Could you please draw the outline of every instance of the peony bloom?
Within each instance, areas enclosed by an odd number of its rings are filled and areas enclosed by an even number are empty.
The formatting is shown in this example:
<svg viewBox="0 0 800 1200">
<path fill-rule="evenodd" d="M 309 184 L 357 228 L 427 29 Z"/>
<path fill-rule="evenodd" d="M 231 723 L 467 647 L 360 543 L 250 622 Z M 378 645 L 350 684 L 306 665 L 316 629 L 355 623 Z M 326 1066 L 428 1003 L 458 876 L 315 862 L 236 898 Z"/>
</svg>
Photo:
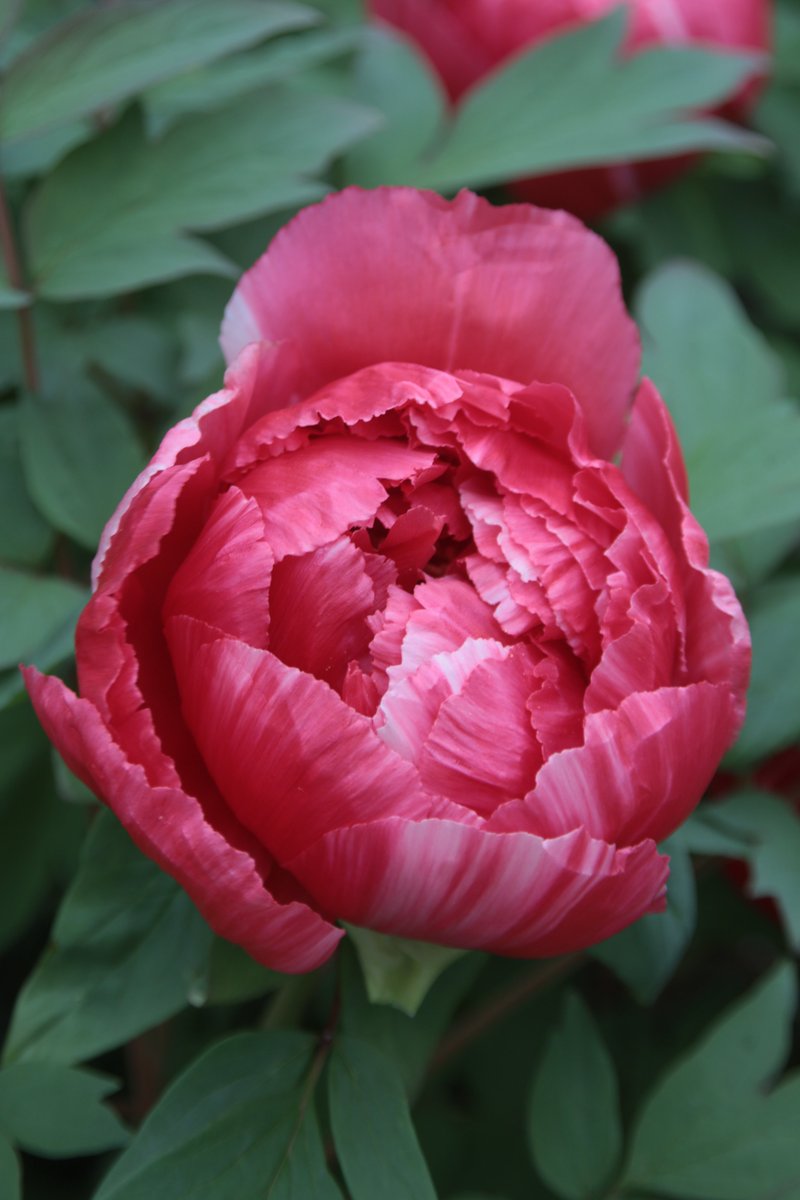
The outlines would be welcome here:
<svg viewBox="0 0 800 1200">
<path fill-rule="evenodd" d="M 620 4 L 621 0 L 368 0 L 373 13 L 409 36 L 429 58 L 453 101 L 508 58 L 542 40 L 604 16 Z M 630 10 L 626 50 L 632 52 L 652 45 L 703 45 L 719 49 L 765 51 L 770 43 L 770 0 L 627 0 Z M 682 156 L 658 161 L 570 171 L 515 183 L 513 191 L 520 199 L 567 209 L 587 219 L 639 198 L 644 193 L 673 179 L 692 159 Z M 730 99 L 720 113 L 738 122 L 745 118 L 757 91 L 751 83 Z"/>
<path fill-rule="evenodd" d="M 97 556 L 95 590 L 76 633 L 80 699 L 57 679 L 25 672 L 36 711 L 70 767 L 113 808 L 136 842 L 184 886 L 214 928 L 275 969 L 300 972 L 325 961 L 342 935 L 336 919 L 404 937 L 519 956 L 550 955 L 589 945 L 662 905 L 668 864 L 655 847 L 694 807 L 741 722 L 749 659 L 748 632 L 728 581 L 707 568 L 707 541 L 687 509 L 685 471 L 668 414 L 651 383 L 637 389 L 637 333 L 622 304 L 616 263 L 604 243 L 569 216 L 517 205 L 499 209 L 467 192 L 453 201 L 408 189 L 348 190 L 300 213 L 242 280 L 226 313 L 222 342 L 231 363 L 223 389 L 172 430 L 109 522 Z"/>
</svg>

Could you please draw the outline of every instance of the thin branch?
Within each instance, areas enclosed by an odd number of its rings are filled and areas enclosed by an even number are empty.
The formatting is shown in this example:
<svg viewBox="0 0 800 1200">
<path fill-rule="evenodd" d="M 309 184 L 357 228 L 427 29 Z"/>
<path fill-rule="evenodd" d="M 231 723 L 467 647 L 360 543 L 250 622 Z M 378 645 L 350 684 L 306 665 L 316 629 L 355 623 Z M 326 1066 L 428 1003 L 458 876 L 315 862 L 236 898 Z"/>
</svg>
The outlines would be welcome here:
<svg viewBox="0 0 800 1200">
<path fill-rule="evenodd" d="M 12 288 L 23 292 L 27 290 L 25 278 L 15 238 L 10 209 L 2 177 L 0 175 L 0 247 L 8 280 Z M 39 391 L 39 376 L 36 359 L 34 326 L 31 309 L 28 304 L 16 310 L 24 378 L 27 389 L 32 392 Z"/>
<path fill-rule="evenodd" d="M 574 954 L 553 960 L 520 980 L 506 990 L 492 997 L 481 1007 L 465 1016 L 442 1041 L 431 1059 L 430 1072 L 437 1071 L 533 996 L 548 988 L 557 981 L 573 973 L 585 960 L 584 954 Z"/>
</svg>

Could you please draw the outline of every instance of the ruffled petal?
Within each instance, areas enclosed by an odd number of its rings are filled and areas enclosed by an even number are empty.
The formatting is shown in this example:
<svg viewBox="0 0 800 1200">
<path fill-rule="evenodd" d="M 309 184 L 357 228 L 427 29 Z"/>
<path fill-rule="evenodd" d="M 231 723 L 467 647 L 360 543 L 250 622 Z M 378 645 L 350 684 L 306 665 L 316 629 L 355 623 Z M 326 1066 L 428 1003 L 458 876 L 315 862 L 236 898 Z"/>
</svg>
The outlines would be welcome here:
<svg viewBox="0 0 800 1200">
<path fill-rule="evenodd" d="M 621 850 L 592 839 L 582 830 L 548 841 L 526 833 L 497 835 L 467 824 L 445 820 L 410 821 L 395 817 L 326 835 L 287 865 L 322 904 L 352 923 L 399 936 L 522 957 L 546 956 L 574 951 L 611 935 L 645 913 L 662 907 L 669 860 L 659 856 L 652 841 Z"/>
<path fill-rule="evenodd" d="M 450 202 L 435 194 L 403 188 L 382 188 L 372 192 L 349 188 L 302 212 L 277 235 L 267 252 L 242 279 L 226 314 L 221 340 L 229 361 L 256 337 L 270 341 L 293 341 L 302 346 L 310 390 L 378 362 L 412 362 L 449 371 L 475 370 L 527 384 L 535 380 L 568 386 L 583 407 L 594 452 L 610 458 L 621 443 L 624 416 L 635 386 L 639 361 L 638 335 L 622 303 L 617 263 L 607 245 L 567 214 L 514 205 L 498 208 L 466 191 Z"/>
<path fill-rule="evenodd" d="M 532 785 L 542 761 L 542 754 L 531 724 L 531 716 L 526 705 L 534 686 L 531 659 L 522 646 L 512 647 L 504 659 L 488 659 L 478 664 L 458 692 L 444 700 L 422 750 L 418 765 L 423 783 L 429 791 L 446 796 L 481 813 L 490 813 L 501 803 L 525 795 Z"/>
<path fill-rule="evenodd" d="M 675 830 L 688 816 L 702 796 L 730 739 L 733 703 L 726 688 L 704 683 L 680 688 L 669 688 L 627 697 L 618 710 L 590 714 L 585 721 L 585 745 L 552 755 L 539 772 L 535 787 L 522 802 L 512 802 L 497 809 L 487 827 L 502 831 L 527 830 L 549 838 L 582 827 L 593 837 L 625 846 L 649 837 L 658 842 Z"/>
<path fill-rule="evenodd" d="M 210 822 L 199 801 L 177 788 L 149 786 L 142 768 L 130 763 L 113 740 L 95 708 L 87 701 L 76 697 L 61 681 L 28 668 L 23 675 L 39 719 L 69 766 L 87 785 L 111 807 L 140 849 L 180 883 L 216 932 L 243 946 L 256 959 L 274 970 L 299 974 L 314 969 L 330 958 L 342 933 L 313 909 L 298 900 L 280 904 L 268 891 L 271 866 L 264 852 L 228 814 L 220 826 Z"/>
<path fill-rule="evenodd" d="M 386 440 L 373 442 L 345 436 L 330 436 L 262 462 L 238 481 L 239 490 L 258 501 L 263 516 L 266 540 L 277 562 L 287 555 L 301 555 L 334 541 L 352 525 L 370 524 L 387 493 L 382 481 L 397 483 L 432 466 L 435 459 L 434 453 L 412 450 L 406 445 Z"/>
<path fill-rule="evenodd" d="M 187 618 L 175 618 L 168 630 L 186 718 L 208 769 L 234 814 L 282 862 L 327 831 L 391 815 L 423 816 L 431 812 L 431 800 L 423 793 L 415 768 L 391 752 L 374 734 L 369 720 L 345 704 L 328 685 L 280 662 L 275 656 L 230 639 L 214 639 L 214 633 Z"/>
</svg>

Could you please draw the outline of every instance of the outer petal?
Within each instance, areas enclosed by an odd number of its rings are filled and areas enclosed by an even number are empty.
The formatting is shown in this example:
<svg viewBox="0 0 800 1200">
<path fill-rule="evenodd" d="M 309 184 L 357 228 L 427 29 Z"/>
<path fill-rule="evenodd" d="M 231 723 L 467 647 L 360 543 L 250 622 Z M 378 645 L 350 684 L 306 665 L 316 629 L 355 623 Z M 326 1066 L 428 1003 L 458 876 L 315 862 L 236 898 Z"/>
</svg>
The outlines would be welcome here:
<svg viewBox="0 0 800 1200">
<path fill-rule="evenodd" d="M 219 830 L 208 821 L 198 801 L 177 788 L 149 787 L 143 769 L 127 761 L 90 702 L 76 698 L 59 680 L 30 669 L 23 671 L 29 692 L 42 725 L 69 765 L 115 812 L 138 846 L 184 887 L 215 931 L 243 946 L 254 957 L 271 968 L 287 972 L 306 972 L 322 964 L 333 952 L 342 933 L 301 901 L 277 902 L 264 885 L 270 869 L 261 851 L 251 852 L 244 829 L 236 836 L 231 825 Z"/>
<path fill-rule="evenodd" d="M 661 907 L 668 865 L 651 841 L 623 850 L 592 840 L 583 830 L 549 841 L 524 833 L 497 835 L 450 820 L 410 821 L 392 818 L 328 834 L 288 865 L 321 903 L 355 924 L 406 937 L 523 957 L 547 956 L 572 951 L 606 938 L 646 912 Z"/>
<path fill-rule="evenodd" d="M 213 778 L 235 815 L 282 862 L 329 830 L 393 814 L 427 816 L 433 805 L 423 792 L 416 771 L 380 742 L 367 718 L 349 708 L 328 685 L 280 662 L 275 656 L 230 639 L 204 641 L 212 633 L 186 618 L 175 618 L 169 631 L 186 717 Z"/>
<path fill-rule="evenodd" d="M 731 585 L 726 577 L 708 568 L 708 544 L 704 533 L 686 506 L 687 488 L 684 464 L 672 421 L 660 396 L 650 381 L 645 379 L 637 396 L 624 444 L 622 468 L 628 483 L 654 513 L 676 551 L 684 572 L 687 615 L 687 642 L 686 655 L 690 678 L 728 684 L 736 703 L 736 716 L 731 725 L 730 742 L 734 740 L 744 716 L 744 699 L 750 672 L 751 646 L 748 626 Z"/>
<path fill-rule="evenodd" d="M 494 209 L 487 201 L 464 191 L 451 203 L 434 194 L 402 188 L 366 192 L 352 187 L 304 211 L 277 235 L 266 254 L 243 278 L 228 309 L 221 338 L 229 361 L 256 337 L 272 341 L 291 340 L 302 346 L 310 390 L 375 362 L 412 362 L 451 371 L 475 370 L 526 383 L 536 380 L 567 385 L 585 410 L 594 452 L 610 458 L 621 441 L 623 418 L 635 384 L 639 360 L 638 336 L 622 304 L 617 263 L 608 247 L 569 215 L 513 205 Z"/>
<path fill-rule="evenodd" d="M 683 822 L 701 798 L 731 737 L 733 701 L 726 688 L 705 683 L 681 688 L 665 688 L 628 697 L 617 710 L 590 714 L 585 721 L 585 745 L 552 755 L 539 772 L 535 787 L 522 802 L 511 802 L 496 810 L 487 827 L 500 830 L 526 829 L 548 838 L 582 827 L 593 837 L 626 846 L 647 838 L 662 840 Z"/>
</svg>

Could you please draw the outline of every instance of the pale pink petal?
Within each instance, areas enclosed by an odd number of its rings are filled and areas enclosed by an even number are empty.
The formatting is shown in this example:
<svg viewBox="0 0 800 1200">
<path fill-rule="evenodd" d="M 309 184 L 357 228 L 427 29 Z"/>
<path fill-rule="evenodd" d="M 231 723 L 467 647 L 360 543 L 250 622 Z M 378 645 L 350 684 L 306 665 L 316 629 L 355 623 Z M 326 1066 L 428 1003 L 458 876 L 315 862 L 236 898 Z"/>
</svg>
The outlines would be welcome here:
<svg viewBox="0 0 800 1200">
<path fill-rule="evenodd" d="M 477 665 L 459 691 L 443 701 L 421 753 L 419 767 L 423 783 L 429 791 L 446 796 L 481 813 L 490 814 L 500 803 L 524 796 L 533 785 L 542 757 L 526 705 L 534 685 L 533 662 L 523 646 L 512 647 L 505 659 L 483 661 Z"/>
<path fill-rule="evenodd" d="M 287 555 L 300 555 L 330 543 L 352 525 L 371 524 L 377 509 L 388 494 L 381 481 L 397 483 L 432 465 L 435 455 L 430 452 L 416 451 L 394 441 L 370 442 L 347 436 L 329 436 L 261 463 L 237 482 L 244 495 L 254 497 L 261 509 L 265 526 L 265 536 L 277 562 Z"/>
<path fill-rule="evenodd" d="M 413 816 L 428 814 L 432 802 L 422 791 L 415 769 L 389 750 L 374 734 L 369 720 L 346 705 L 326 683 L 285 665 L 267 651 L 260 651 L 230 639 L 211 640 L 189 618 L 175 618 L 168 629 L 180 685 L 185 715 L 209 770 L 234 814 L 282 862 L 328 830 L 394 814 Z"/>
<path fill-rule="evenodd" d="M 381 740 L 398 755 L 412 763 L 416 763 L 443 701 L 459 691 L 477 665 L 486 659 L 500 659 L 508 656 L 509 648 L 494 641 L 469 637 L 455 650 L 438 653 L 411 673 L 401 667 L 389 667 L 389 684 L 375 717 L 377 733 Z"/>
<path fill-rule="evenodd" d="M 264 523 L 258 506 L 254 500 L 248 500 L 234 487 L 219 496 L 199 538 L 177 569 L 168 590 L 163 610 L 164 621 L 175 615 L 192 616 L 232 636 L 262 648 L 266 646 L 269 621 L 269 589 L 272 566 L 272 555 L 264 540 Z"/>
<path fill-rule="evenodd" d="M 272 969 L 292 973 L 309 971 L 322 964 L 333 952 L 342 933 L 311 908 L 298 900 L 280 904 L 268 891 L 272 869 L 263 849 L 227 814 L 221 822 L 212 822 L 198 800 L 177 788 L 150 786 L 141 767 L 128 762 L 90 702 L 76 697 L 58 680 L 29 669 L 25 671 L 27 686 L 41 723 L 71 769 L 112 808 L 139 847 L 182 885 L 215 931 L 243 946 L 253 957 Z"/>
<path fill-rule="evenodd" d="M 668 864 L 650 840 L 622 850 L 591 839 L 582 829 L 550 841 L 526 833 L 492 834 L 472 825 L 445 820 L 408 821 L 396 817 L 329 834 L 292 860 L 290 870 L 311 889 L 321 905 L 339 913 L 344 920 L 399 936 L 523 957 L 546 956 L 570 952 L 604 939 L 649 911 L 662 908 Z"/>
<path fill-rule="evenodd" d="M 370 193 L 351 187 L 302 212 L 278 234 L 265 255 L 241 280 L 223 327 L 223 345 L 229 361 L 254 337 L 298 343 L 317 387 L 378 362 L 411 362 L 448 371 L 471 370 L 497 375 L 526 384 L 535 380 L 568 386 L 584 409 L 594 452 L 610 457 L 621 442 L 624 415 L 636 382 L 640 352 L 635 327 L 623 307 L 617 264 L 609 248 L 569 215 L 516 205 L 497 208 L 466 191 L 450 202 L 437 195 L 404 188 L 380 189 Z"/>
<path fill-rule="evenodd" d="M 369 556 L 362 553 L 345 536 L 325 547 L 299 557 L 287 556 L 274 568 L 269 596 L 270 618 L 269 650 L 281 661 L 328 683 L 337 690 L 341 687 L 350 660 L 360 658 L 366 651 L 371 635 L 366 619 L 376 606 L 375 589 L 365 566 Z"/>
<path fill-rule="evenodd" d="M 633 844 L 647 837 L 659 842 L 676 829 L 696 806 L 712 777 L 730 737 L 732 702 L 727 689 L 705 683 L 629 696 L 617 710 L 590 714 L 585 721 L 585 745 L 552 755 L 539 772 L 535 787 L 522 802 L 512 802 L 496 810 L 488 827 L 502 831 L 527 830 L 545 836 L 555 836 L 577 828 L 585 829 L 591 836 L 620 845 Z"/>
<path fill-rule="evenodd" d="M 429 579 L 414 588 L 415 609 L 410 610 L 406 620 L 399 659 L 400 669 L 392 671 L 392 677 L 395 681 L 428 662 L 437 654 L 457 650 L 469 638 L 506 642 L 505 637 L 490 608 L 468 583 L 453 576 L 447 576 L 436 579 Z"/>
</svg>

